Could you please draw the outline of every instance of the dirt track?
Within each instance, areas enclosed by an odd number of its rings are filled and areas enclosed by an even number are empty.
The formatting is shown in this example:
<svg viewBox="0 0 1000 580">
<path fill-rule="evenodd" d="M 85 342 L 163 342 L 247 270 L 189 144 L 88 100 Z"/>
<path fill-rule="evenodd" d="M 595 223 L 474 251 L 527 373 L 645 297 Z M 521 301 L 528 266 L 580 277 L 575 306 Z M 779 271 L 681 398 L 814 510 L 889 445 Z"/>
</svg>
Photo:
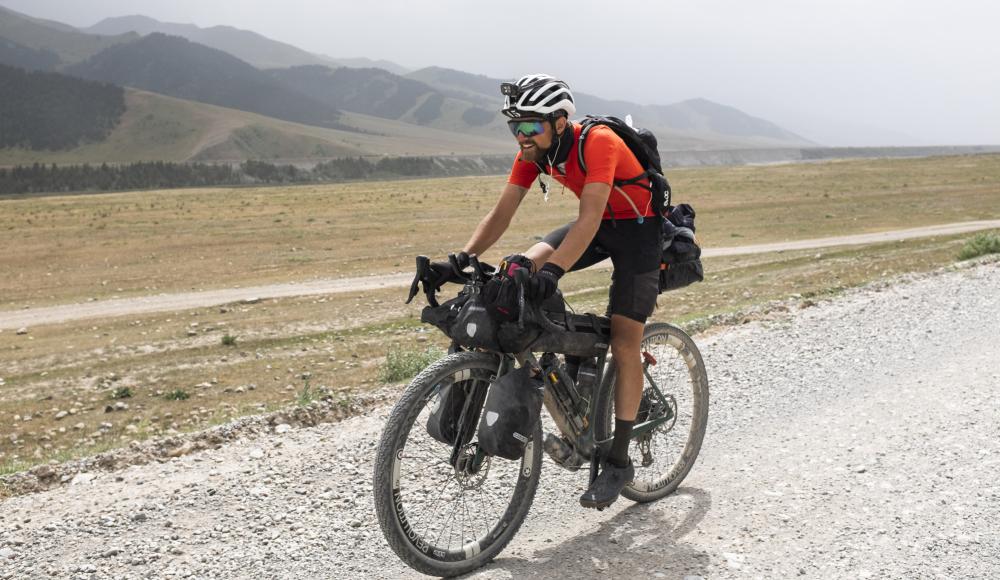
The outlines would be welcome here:
<svg viewBox="0 0 1000 580">
<path fill-rule="evenodd" d="M 411 272 L 363 277 L 320 280 L 306 282 L 157 295 L 26 309 L 17 311 L 0 311 L 0 330 L 60 323 L 76 320 L 182 310 L 256 299 L 342 293 L 405 286 L 413 279 Z M 860 245 L 940 235 L 950 235 L 1000 227 L 1000 220 L 991 220 L 948 224 L 876 233 L 723 248 L 705 248 L 703 257 L 718 257 L 841 246 Z"/>
</svg>

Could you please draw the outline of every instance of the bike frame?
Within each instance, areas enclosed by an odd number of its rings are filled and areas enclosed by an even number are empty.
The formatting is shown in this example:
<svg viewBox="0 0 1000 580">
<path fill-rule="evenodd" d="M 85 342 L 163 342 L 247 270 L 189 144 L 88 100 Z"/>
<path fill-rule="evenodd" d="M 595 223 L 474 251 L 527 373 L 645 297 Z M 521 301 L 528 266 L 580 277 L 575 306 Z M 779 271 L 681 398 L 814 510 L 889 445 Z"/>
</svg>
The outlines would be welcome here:
<svg viewBox="0 0 1000 580">
<path fill-rule="evenodd" d="M 596 478 L 601 459 L 607 454 L 613 438 L 598 440 L 595 430 L 597 422 L 597 406 L 593 403 L 606 395 L 606 391 L 614 388 L 614 384 L 606 384 L 605 370 L 607 366 L 609 345 L 605 343 L 604 348 L 597 356 L 596 388 L 591 398 L 587 416 L 567 416 L 554 404 L 545 406 L 565 436 L 574 442 L 575 449 L 591 460 L 591 480 Z M 452 466 L 456 464 L 466 443 L 474 435 L 487 392 L 487 388 L 479 388 L 467 397 L 459 418 L 460 432 L 453 447 L 451 458 Z M 541 325 L 544 330 L 554 336 L 565 335 L 568 331 L 552 322 L 536 304 L 524 299 L 523 288 L 529 272 L 521 268 L 516 274 L 522 294 L 520 298 L 521 307 L 520 324 L 524 323 L 526 319 Z M 531 347 L 519 353 L 498 353 L 500 359 L 494 380 L 512 370 L 514 361 L 531 367 L 535 376 L 545 374 Z M 420 255 L 417 259 L 417 273 L 410 289 L 409 303 L 418 291 L 418 282 L 424 281 L 424 291 L 429 305 L 438 306 L 433 285 L 427 282 L 426 275 L 430 270 L 430 261 L 425 257 Z M 561 381 L 555 382 L 547 375 L 542 378 L 547 392 L 552 390 L 552 397 L 570 401 L 573 408 L 578 408 L 581 402 L 576 389 Z M 484 283 L 488 275 L 477 259 L 472 258 L 473 274 L 469 276 L 460 270 L 455 255 L 450 255 L 449 259 L 457 277 L 464 278 L 467 282 Z M 631 439 L 639 439 L 673 418 L 672 413 L 665 416 L 647 420 L 635 425 L 632 430 Z M 649 370 L 657 361 L 646 355 L 643 362 L 643 373 L 659 403 L 669 410 L 670 406 Z M 566 432 L 562 425 L 571 425 L 574 419 L 579 420 L 585 426 L 579 434 Z M 477 454 L 476 461 L 483 460 Z"/>
</svg>

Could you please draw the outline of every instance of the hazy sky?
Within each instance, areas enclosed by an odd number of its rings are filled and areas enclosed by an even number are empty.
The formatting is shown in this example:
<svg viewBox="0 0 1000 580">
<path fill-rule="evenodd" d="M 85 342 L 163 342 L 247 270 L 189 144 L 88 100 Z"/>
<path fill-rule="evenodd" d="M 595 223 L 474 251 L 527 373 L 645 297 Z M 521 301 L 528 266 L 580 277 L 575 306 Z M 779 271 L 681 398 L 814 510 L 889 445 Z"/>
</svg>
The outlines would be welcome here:
<svg viewBox="0 0 1000 580">
<path fill-rule="evenodd" d="M 530 72 L 547 72 L 561 77 L 576 89 L 604 97 L 663 104 L 700 96 L 772 121 L 816 141 L 828 144 L 1000 144 L 1000 2 L 985 0 L 814 0 L 681 0 L 600 2 L 551 0 L 529 12 L 512 3 L 457 0 L 87 0 L 0 0 L 0 4 L 21 12 L 86 27 L 108 16 L 143 14 L 166 21 L 195 23 L 200 26 L 232 25 L 335 57 L 385 58 L 414 69 L 432 64 L 506 79 Z"/>
</svg>

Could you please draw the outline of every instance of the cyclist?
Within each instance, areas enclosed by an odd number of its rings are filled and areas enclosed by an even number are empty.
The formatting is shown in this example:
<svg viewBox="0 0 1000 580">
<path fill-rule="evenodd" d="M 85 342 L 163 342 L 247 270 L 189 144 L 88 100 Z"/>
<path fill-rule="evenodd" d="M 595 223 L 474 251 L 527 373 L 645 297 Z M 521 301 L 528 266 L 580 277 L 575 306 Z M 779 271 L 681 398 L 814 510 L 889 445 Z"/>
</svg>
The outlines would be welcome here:
<svg viewBox="0 0 1000 580">
<path fill-rule="evenodd" d="M 502 111 L 519 146 L 509 179 L 493 209 L 482 220 L 459 256 L 460 265 L 467 266 L 469 255 L 481 255 L 501 237 L 533 182 L 544 173 L 575 193 L 579 200 L 578 218 L 548 234 L 524 254 L 536 266 L 526 293 L 533 301 L 542 301 L 553 295 L 564 272 L 585 268 L 610 257 L 614 266 L 607 313 L 611 320 L 611 350 L 618 369 L 615 390 L 615 427 L 613 443 L 595 481 L 579 499 L 583 507 L 602 508 L 614 503 L 624 486 L 633 480 L 634 468 L 627 452 L 641 397 L 643 381 L 640 347 L 645 322 L 656 306 L 660 260 L 660 229 L 646 181 L 620 186 L 613 185 L 643 173 L 643 168 L 623 141 L 609 127 L 594 126 L 584 143 L 585 174 L 577 160 L 581 126 L 568 118 L 576 112 L 573 95 L 567 83 L 545 74 L 532 74 L 500 87 L 505 99 Z M 433 264 L 440 285 L 450 278 L 452 270 L 447 261 Z"/>
</svg>

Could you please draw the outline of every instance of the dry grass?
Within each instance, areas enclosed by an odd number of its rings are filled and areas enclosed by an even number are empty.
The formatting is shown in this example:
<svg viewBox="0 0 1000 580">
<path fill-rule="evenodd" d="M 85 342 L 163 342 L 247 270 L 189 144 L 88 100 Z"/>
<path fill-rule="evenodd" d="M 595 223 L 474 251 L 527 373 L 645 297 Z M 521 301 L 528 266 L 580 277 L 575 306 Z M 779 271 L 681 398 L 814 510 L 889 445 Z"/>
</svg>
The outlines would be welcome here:
<svg viewBox="0 0 1000 580">
<path fill-rule="evenodd" d="M 419 305 L 403 306 L 400 288 L 353 294 L 295 298 L 31 328 L 28 335 L 0 332 L 0 471 L 19 470 L 40 462 L 63 459 L 153 436 L 203 428 L 238 416 L 302 402 L 326 392 L 374 389 L 387 352 L 446 347 L 444 336 L 419 324 Z M 485 213 L 502 179 L 454 179 L 373 184 L 321 187 L 183 191 L 48 198 L 0 202 L 0 226 L 13 274 L 0 280 L 3 307 L 98 296 L 156 291 L 252 284 L 407 269 L 416 253 L 438 255 L 461 244 L 473 225 L 454 213 Z M 674 172 L 675 188 L 699 208 L 699 234 L 706 245 L 723 246 L 998 217 L 1000 156 L 901 161 L 875 161 Z M 929 270 L 950 263 L 969 235 L 843 248 L 706 260 L 706 282 L 661 297 L 657 319 L 683 322 L 797 294 L 806 305 L 809 298 L 904 272 Z M 534 195 L 498 254 L 522 247 L 572 214 L 572 200 L 556 196 L 548 207 Z M 609 271 L 593 271 L 567 276 L 563 285 L 577 310 L 601 311 L 605 303 Z M 191 395 L 186 401 L 166 396 L 179 389 Z M 855 190 L 863 184 L 875 184 L 867 194 Z M 825 187 L 842 191 L 824 198 Z"/>
<path fill-rule="evenodd" d="M 409 270 L 415 254 L 439 255 L 459 248 L 467 239 L 476 222 L 492 205 L 504 179 L 492 177 L 263 188 L 198 189 L 37 198 L 0 201 L 0 237 L 4 239 L 5 269 L 15 274 L 0 277 L 0 309 L 94 299 Z M 1000 155 L 920 159 L 855 161 L 758 167 L 689 169 L 671 172 L 677 200 L 693 203 L 699 212 L 699 235 L 705 247 L 720 247 L 1000 217 Z M 508 234 L 487 259 L 520 249 L 574 216 L 575 197 L 556 193 L 547 205 L 533 189 Z"/>
</svg>

